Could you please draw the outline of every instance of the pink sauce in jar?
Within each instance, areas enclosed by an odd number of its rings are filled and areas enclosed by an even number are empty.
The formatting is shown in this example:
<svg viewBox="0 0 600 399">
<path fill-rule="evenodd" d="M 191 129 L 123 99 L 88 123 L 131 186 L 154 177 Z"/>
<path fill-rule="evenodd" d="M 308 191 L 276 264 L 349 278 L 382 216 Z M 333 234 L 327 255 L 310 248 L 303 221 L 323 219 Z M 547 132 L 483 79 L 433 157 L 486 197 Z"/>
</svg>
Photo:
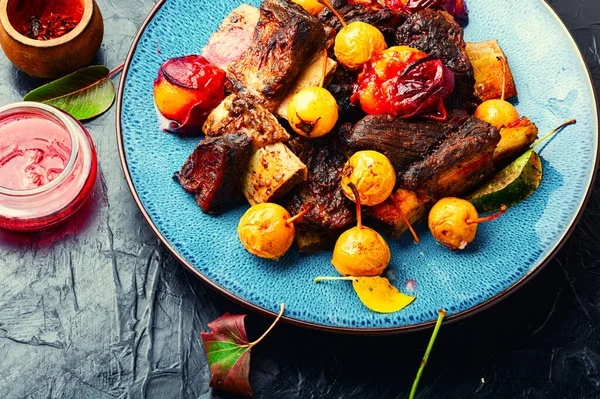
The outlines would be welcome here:
<svg viewBox="0 0 600 399">
<path fill-rule="evenodd" d="M 42 118 L 36 114 L 24 113 L 14 115 L 0 121 L 0 186 L 12 190 L 27 190 L 42 186 L 53 180 L 63 171 L 69 160 L 71 153 L 71 139 L 68 131 L 50 119 Z"/>
<path fill-rule="evenodd" d="M 88 133 L 80 123 L 65 113 L 47 105 L 27 102 L 9 105 L 0 109 L 0 228 L 18 231 L 35 231 L 55 225 L 65 220 L 81 207 L 93 189 L 97 173 L 97 163 L 94 145 Z"/>
</svg>

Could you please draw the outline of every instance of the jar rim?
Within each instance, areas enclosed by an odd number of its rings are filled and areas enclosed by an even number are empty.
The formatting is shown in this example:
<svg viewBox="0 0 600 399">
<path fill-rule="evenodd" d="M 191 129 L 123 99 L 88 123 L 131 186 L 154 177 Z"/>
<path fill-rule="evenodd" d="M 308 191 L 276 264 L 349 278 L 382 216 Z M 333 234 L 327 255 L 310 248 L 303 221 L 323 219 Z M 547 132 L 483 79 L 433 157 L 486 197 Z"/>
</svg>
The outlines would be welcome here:
<svg viewBox="0 0 600 399">
<path fill-rule="evenodd" d="M 69 134 L 71 142 L 71 153 L 68 163 L 57 177 L 46 184 L 32 189 L 20 190 L 11 189 L 0 186 L 0 194 L 16 197 L 30 196 L 45 192 L 61 184 L 69 174 L 73 168 L 79 151 L 79 142 L 76 130 L 78 126 L 72 118 L 72 117 L 57 108 L 46 104 L 28 101 L 30 102 L 19 102 L 0 107 L 0 122 L 5 118 L 22 113 L 37 113 L 51 119 L 65 129 Z"/>
</svg>

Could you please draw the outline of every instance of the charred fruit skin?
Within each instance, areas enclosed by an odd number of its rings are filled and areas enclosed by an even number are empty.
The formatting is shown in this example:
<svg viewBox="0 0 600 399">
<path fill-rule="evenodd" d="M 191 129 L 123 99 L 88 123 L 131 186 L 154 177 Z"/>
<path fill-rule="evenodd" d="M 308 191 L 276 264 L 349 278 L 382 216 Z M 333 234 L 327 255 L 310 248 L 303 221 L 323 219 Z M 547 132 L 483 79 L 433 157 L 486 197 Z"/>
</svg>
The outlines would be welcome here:
<svg viewBox="0 0 600 399">
<path fill-rule="evenodd" d="M 441 244 L 453 251 L 460 249 L 464 249 L 468 243 L 472 242 L 475 238 L 477 230 L 477 223 L 467 223 L 468 220 L 474 220 L 478 218 L 478 213 L 474 206 L 468 201 L 452 197 L 448 197 L 440 200 L 434 205 L 430 212 L 428 222 L 429 229 L 434 238 Z"/>
<path fill-rule="evenodd" d="M 337 241 L 333 252 L 332 263 L 338 272 L 345 276 L 366 277 L 380 275 L 390 263 L 391 256 L 389 247 L 383 237 L 374 230 L 364 226 L 357 226 L 348 230 L 341 234 Z"/>
<path fill-rule="evenodd" d="M 170 59 L 163 63 L 154 84 L 154 95 L 155 103 L 160 113 L 166 118 L 179 123 L 183 123 L 193 107 L 197 107 L 204 111 L 206 115 L 225 98 L 224 86 L 225 78 L 225 72 L 215 66 L 203 57 L 198 55 L 189 55 L 182 57 Z"/>
<path fill-rule="evenodd" d="M 287 252 L 293 243 L 295 236 L 295 228 L 293 223 L 287 223 L 287 219 L 291 217 L 286 209 L 276 204 L 270 203 L 262 203 L 251 207 L 241 218 L 238 227 L 238 232 L 239 238 L 246 250 L 252 254 L 265 259 L 277 260 Z"/>
<path fill-rule="evenodd" d="M 455 87 L 454 73 L 439 60 L 432 58 L 427 54 L 414 48 L 403 46 L 393 46 L 369 59 L 358 76 L 358 80 L 351 100 L 355 105 L 360 105 L 364 112 L 371 115 L 380 114 L 388 114 L 406 119 L 418 115 L 429 119 L 440 120 L 447 120 L 447 113 L 444 103 L 452 93 Z"/>
<path fill-rule="evenodd" d="M 342 188 L 345 195 L 351 200 L 356 202 L 354 194 L 348 183 L 353 183 L 356 187 L 360 195 L 361 204 L 368 206 L 378 205 L 386 200 L 392 192 L 396 183 L 396 173 L 389 159 L 379 152 L 367 150 L 356 152 L 346 163 L 342 171 Z"/>
<path fill-rule="evenodd" d="M 155 84 L 154 95 L 156 105 L 159 111 L 165 118 L 182 123 L 185 119 L 191 107 L 199 101 L 200 93 L 194 90 L 185 88 L 169 82 L 165 79 L 161 70 Z"/>
</svg>

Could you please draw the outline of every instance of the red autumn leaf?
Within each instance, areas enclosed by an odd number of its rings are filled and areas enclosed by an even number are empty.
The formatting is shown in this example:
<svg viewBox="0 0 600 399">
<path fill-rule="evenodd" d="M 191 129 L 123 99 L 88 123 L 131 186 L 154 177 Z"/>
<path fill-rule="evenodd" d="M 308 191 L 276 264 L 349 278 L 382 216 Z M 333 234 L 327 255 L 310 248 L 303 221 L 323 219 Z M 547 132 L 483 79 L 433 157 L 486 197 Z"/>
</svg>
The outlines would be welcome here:
<svg viewBox="0 0 600 399">
<path fill-rule="evenodd" d="M 213 332 L 202 332 L 201 336 L 211 372 L 210 386 L 217 389 L 248 396 L 252 396 L 249 380 L 250 347 L 244 325 L 245 315 L 232 315 L 227 313 L 207 325 Z"/>
<path fill-rule="evenodd" d="M 212 332 L 202 332 L 201 336 L 211 373 L 210 387 L 237 394 L 253 396 L 249 382 L 250 360 L 250 350 L 267 335 L 283 315 L 284 309 L 284 304 L 282 304 L 280 313 L 275 321 L 261 337 L 252 343 L 248 342 L 244 321 L 246 315 L 232 315 L 228 313 L 208 324 Z"/>
</svg>

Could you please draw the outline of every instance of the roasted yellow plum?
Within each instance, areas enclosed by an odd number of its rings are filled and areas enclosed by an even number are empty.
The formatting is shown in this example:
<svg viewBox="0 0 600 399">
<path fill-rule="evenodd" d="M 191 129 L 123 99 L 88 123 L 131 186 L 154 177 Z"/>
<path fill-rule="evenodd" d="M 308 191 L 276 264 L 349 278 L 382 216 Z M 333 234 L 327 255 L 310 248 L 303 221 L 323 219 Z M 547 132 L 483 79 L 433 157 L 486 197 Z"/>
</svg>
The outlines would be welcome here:
<svg viewBox="0 0 600 399">
<path fill-rule="evenodd" d="M 372 206 L 377 205 L 383 202 L 389 197 L 393 190 L 396 183 L 396 175 L 393 167 L 389 159 L 379 152 L 369 150 L 356 152 L 347 162 L 344 167 L 342 173 L 342 188 L 345 195 L 352 201 L 357 202 L 353 191 L 349 185 L 351 182 L 355 185 L 360 195 L 360 200 L 363 205 Z"/>
</svg>

